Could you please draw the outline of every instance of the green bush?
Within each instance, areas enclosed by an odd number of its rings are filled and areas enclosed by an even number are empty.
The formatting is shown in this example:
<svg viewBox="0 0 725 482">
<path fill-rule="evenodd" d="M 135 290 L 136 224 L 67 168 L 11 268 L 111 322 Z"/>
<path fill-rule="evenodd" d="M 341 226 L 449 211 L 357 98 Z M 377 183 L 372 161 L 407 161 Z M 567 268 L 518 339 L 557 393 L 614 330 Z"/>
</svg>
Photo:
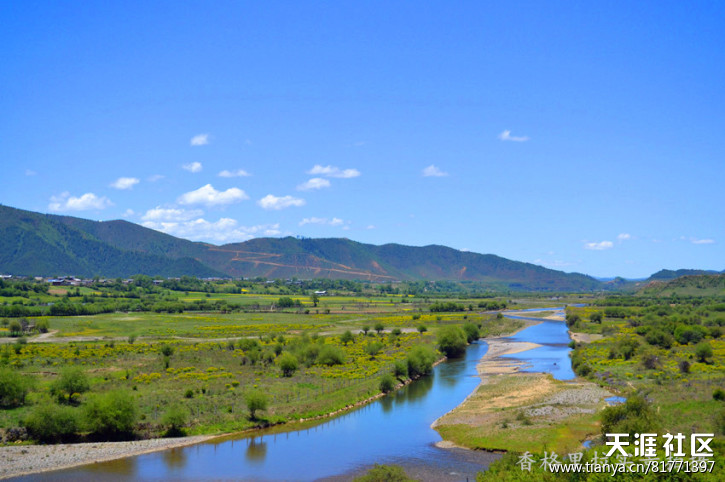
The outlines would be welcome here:
<svg viewBox="0 0 725 482">
<path fill-rule="evenodd" d="M 340 347 L 329 345 L 324 345 L 320 350 L 319 354 L 317 358 L 317 363 L 320 364 L 330 366 L 341 364 L 345 363 L 345 355 L 343 351 Z"/>
<path fill-rule="evenodd" d="M 138 415 L 136 403 L 131 394 L 124 391 L 114 391 L 92 397 L 83 407 L 84 417 L 88 430 L 92 433 L 102 438 L 113 439 L 125 438 L 132 434 Z"/>
<path fill-rule="evenodd" d="M 701 342 L 696 346 L 695 350 L 695 354 L 699 362 L 705 363 L 713 356 L 713 352 L 712 348 L 709 343 L 705 342 Z"/>
<path fill-rule="evenodd" d="M 408 374 L 411 378 L 413 378 L 429 374 L 432 370 L 433 364 L 436 361 L 437 357 L 433 349 L 430 346 L 424 345 L 413 347 L 407 358 Z"/>
<path fill-rule="evenodd" d="M 369 470 L 367 474 L 354 479 L 355 482 L 412 482 L 416 479 L 409 478 L 402 467 L 394 465 L 383 465 L 375 464 L 375 466 Z"/>
<path fill-rule="evenodd" d="M 382 322 L 377 322 L 374 326 L 375 331 L 379 334 L 384 330 L 384 326 Z"/>
<path fill-rule="evenodd" d="M 164 357 L 168 357 L 172 356 L 174 352 L 174 348 L 171 345 L 163 344 L 160 350 Z"/>
<path fill-rule="evenodd" d="M 395 381 L 392 375 L 386 372 L 380 379 L 380 386 L 379 384 L 380 390 L 384 393 L 388 393 L 392 391 L 395 387 Z"/>
<path fill-rule="evenodd" d="M 162 425 L 166 427 L 166 436 L 174 437 L 185 435 L 184 427 L 188 423 L 189 413 L 187 408 L 179 404 L 173 404 L 167 408 L 162 417 Z"/>
<path fill-rule="evenodd" d="M 721 401 L 725 400 L 725 391 L 719 388 L 718 388 L 714 390 L 713 395 L 712 395 L 714 400 Z"/>
<path fill-rule="evenodd" d="M 461 357 L 465 351 L 467 343 L 467 337 L 463 330 L 457 326 L 445 326 L 439 330 L 437 340 L 438 338 L 438 347 L 440 351 L 450 358 Z"/>
<path fill-rule="evenodd" d="M 29 433 L 33 438 L 40 442 L 49 443 L 69 441 L 76 437 L 79 427 L 78 410 L 67 406 L 62 406 L 52 403 L 41 403 L 35 406 L 23 422 Z"/>
<path fill-rule="evenodd" d="M 470 343 L 480 338 L 479 327 L 474 324 L 469 322 L 463 325 L 463 329 L 466 336 L 467 342 Z"/>
<path fill-rule="evenodd" d="M 408 376 L 408 366 L 406 362 L 402 360 L 397 360 L 394 365 L 394 374 L 396 378 L 401 379 L 406 379 Z"/>
<path fill-rule="evenodd" d="M 57 396 L 62 401 L 70 403 L 75 394 L 81 394 L 87 392 L 90 388 L 90 384 L 87 376 L 81 368 L 77 367 L 69 367 L 61 370 L 59 378 L 51 385 L 51 392 Z"/>
<path fill-rule="evenodd" d="M 36 379 L 30 375 L 24 375 L 10 369 L 0 369 L 0 407 L 11 408 L 24 405 L 27 394 Z"/>
<path fill-rule="evenodd" d="M 288 352 L 285 352 L 278 358 L 277 362 L 284 377 L 291 377 L 298 368 L 298 359 L 292 354 Z"/>
<path fill-rule="evenodd" d="M 601 416 L 602 420 L 601 430 L 603 434 L 612 433 L 626 433 L 631 434 L 657 432 L 659 425 L 655 412 L 647 401 L 640 395 L 635 394 L 629 397 L 625 403 L 605 408 L 602 412 Z"/>
<path fill-rule="evenodd" d="M 352 331 L 347 330 L 341 335 L 340 340 L 343 344 L 343 345 L 347 345 L 347 343 L 353 342 L 354 344 L 354 337 L 351 332 Z"/>
<path fill-rule="evenodd" d="M 250 419 L 255 420 L 257 411 L 262 411 L 267 410 L 268 404 L 268 396 L 264 393 L 257 390 L 253 390 L 246 394 L 245 400 L 250 414 Z"/>
<path fill-rule="evenodd" d="M 365 353 L 369 355 L 371 359 L 375 358 L 383 348 L 383 344 L 379 342 L 372 342 L 367 344 L 364 348 Z"/>
<path fill-rule="evenodd" d="M 422 324 L 417 327 L 418 332 L 422 334 L 423 333 L 427 332 L 427 327 L 424 325 Z"/>
</svg>

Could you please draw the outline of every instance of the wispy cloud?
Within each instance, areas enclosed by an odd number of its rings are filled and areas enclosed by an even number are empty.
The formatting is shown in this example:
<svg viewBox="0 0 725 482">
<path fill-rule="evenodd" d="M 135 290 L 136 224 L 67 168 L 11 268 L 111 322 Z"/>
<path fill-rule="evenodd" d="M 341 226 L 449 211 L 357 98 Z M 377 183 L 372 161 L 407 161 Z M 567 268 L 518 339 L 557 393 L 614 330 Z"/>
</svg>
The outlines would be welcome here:
<svg viewBox="0 0 725 482">
<path fill-rule="evenodd" d="M 371 224 L 372 225 L 369 225 L 365 228 L 369 230 L 376 229 L 376 226 Z"/>
<path fill-rule="evenodd" d="M 133 209 L 126 209 L 122 215 L 122 217 L 123 217 L 127 218 L 135 215 L 135 213 Z"/>
<path fill-rule="evenodd" d="M 713 239 L 708 238 L 704 239 L 690 238 L 691 243 L 696 244 L 714 244 L 716 241 Z"/>
<path fill-rule="evenodd" d="M 109 186 L 121 190 L 125 190 L 132 189 L 134 185 L 138 184 L 140 182 L 139 179 L 131 177 L 120 177 Z"/>
<path fill-rule="evenodd" d="M 623 241 L 632 239 L 632 236 L 628 233 L 622 233 L 618 235 L 617 238 L 619 241 Z"/>
<path fill-rule="evenodd" d="M 204 133 L 206 134 L 200 134 L 195 136 L 191 138 L 190 143 L 191 146 L 201 146 L 209 144 L 209 134 Z"/>
<path fill-rule="evenodd" d="M 34 176 L 38 173 L 35 171 L 30 169 L 26 169 L 25 171 L 25 175 L 28 176 Z"/>
<path fill-rule="evenodd" d="M 288 195 L 288 196 L 279 197 L 269 194 L 258 201 L 257 204 L 264 209 L 271 210 L 279 210 L 290 207 L 299 207 L 305 205 L 305 200 L 300 198 L 296 198 Z"/>
<path fill-rule="evenodd" d="M 142 221 L 168 221 L 172 222 L 187 221 L 202 216 L 204 212 L 198 209 L 194 209 L 188 210 L 176 208 L 164 208 L 156 206 L 156 208 L 150 209 L 142 216 Z"/>
<path fill-rule="evenodd" d="M 67 191 L 57 196 L 51 197 L 49 207 L 50 211 L 72 211 L 95 210 L 101 210 L 113 205 L 113 204 L 108 198 L 96 196 L 94 193 L 86 193 L 79 197 L 71 196 Z"/>
<path fill-rule="evenodd" d="M 602 241 L 600 242 L 593 242 L 585 243 L 584 248 L 590 250 L 604 250 L 613 248 L 613 242 L 609 241 Z"/>
<path fill-rule="evenodd" d="M 312 178 L 307 181 L 297 186 L 297 190 L 304 191 L 320 189 L 330 187 L 331 185 L 330 181 L 326 179 L 322 178 Z"/>
<path fill-rule="evenodd" d="M 575 263 L 559 260 L 545 260 L 540 258 L 533 261 L 534 264 L 536 264 L 552 268 L 563 268 L 571 266 L 575 264 Z"/>
<path fill-rule="evenodd" d="M 321 175 L 326 177 L 337 178 L 352 178 L 360 176 L 362 174 L 358 170 L 353 168 L 345 169 L 341 169 L 335 166 L 328 165 L 328 166 L 316 165 L 306 173 L 313 175 Z"/>
<path fill-rule="evenodd" d="M 443 171 L 434 165 L 431 165 L 423 169 L 422 174 L 425 177 L 443 177 L 448 176 L 448 173 Z"/>
<path fill-rule="evenodd" d="M 150 182 L 156 182 L 164 178 L 165 176 L 158 174 L 156 174 L 151 176 L 146 179 Z"/>
<path fill-rule="evenodd" d="M 239 177 L 247 177 L 252 175 L 248 173 L 248 172 L 242 169 L 239 169 L 231 171 L 229 170 L 225 170 L 221 171 L 218 175 L 220 177 L 228 178 Z"/>
<path fill-rule="evenodd" d="M 186 164 L 182 166 L 183 169 L 193 173 L 197 173 L 202 171 L 203 167 L 201 163 L 199 162 L 191 162 L 193 163 Z"/>
<path fill-rule="evenodd" d="M 319 225 L 340 226 L 344 225 L 345 221 L 339 218 L 333 217 L 332 219 L 324 218 L 311 217 L 309 218 L 304 218 L 298 225 L 303 226 L 309 224 Z"/>
<path fill-rule="evenodd" d="M 207 206 L 224 205 L 239 202 L 250 198 L 243 190 L 235 187 L 222 191 L 216 190 L 210 183 L 196 190 L 186 193 L 179 197 L 178 202 L 185 205 L 202 204 Z"/>
<path fill-rule="evenodd" d="M 500 134 L 499 134 L 498 138 L 503 141 L 524 142 L 528 141 L 530 138 L 527 136 L 512 136 L 510 130 L 505 130 Z"/>
<path fill-rule="evenodd" d="M 226 243 L 231 242 L 241 242 L 259 236 L 277 236 L 282 234 L 279 224 L 269 224 L 250 226 L 240 226 L 236 220 L 229 218 L 222 218 L 217 221 L 210 221 L 200 218 L 183 222 L 166 222 L 146 221 L 141 224 L 145 227 L 190 240 Z"/>
</svg>

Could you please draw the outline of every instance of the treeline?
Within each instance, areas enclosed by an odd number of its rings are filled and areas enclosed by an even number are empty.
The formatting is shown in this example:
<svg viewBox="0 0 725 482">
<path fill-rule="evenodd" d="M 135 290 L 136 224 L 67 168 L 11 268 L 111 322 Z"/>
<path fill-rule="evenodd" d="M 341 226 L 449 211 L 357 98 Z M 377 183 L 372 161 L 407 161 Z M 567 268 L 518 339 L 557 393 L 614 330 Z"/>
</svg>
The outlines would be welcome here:
<svg viewBox="0 0 725 482">
<path fill-rule="evenodd" d="M 452 302 L 437 302 L 430 305 L 429 310 L 432 312 L 459 312 L 467 310 L 473 311 L 474 307 L 471 303 L 468 307 Z M 501 301 L 487 301 L 485 302 L 480 302 L 476 305 L 479 309 L 489 311 L 506 309 L 508 303 Z"/>
</svg>

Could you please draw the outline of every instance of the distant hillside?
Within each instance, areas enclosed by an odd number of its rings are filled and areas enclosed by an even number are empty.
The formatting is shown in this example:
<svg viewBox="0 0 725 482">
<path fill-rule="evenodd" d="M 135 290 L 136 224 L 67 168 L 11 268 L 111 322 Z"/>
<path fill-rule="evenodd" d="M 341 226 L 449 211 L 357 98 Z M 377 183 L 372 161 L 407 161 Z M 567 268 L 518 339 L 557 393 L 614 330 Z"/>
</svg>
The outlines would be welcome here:
<svg viewBox="0 0 725 482">
<path fill-rule="evenodd" d="M 725 297 L 725 274 L 717 274 L 713 275 L 690 275 L 682 276 L 672 280 L 666 281 L 653 281 L 649 283 L 638 292 L 643 295 L 664 297 L 673 296 L 720 296 Z"/>
<path fill-rule="evenodd" d="M 715 274 L 720 274 L 716 271 L 709 270 L 689 269 L 685 269 L 673 270 L 663 269 L 651 275 L 648 281 L 663 281 L 675 279 L 684 276 L 706 275 Z"/>
<path fill-rule="evenodd" d="M 180 239 L 125 221 L 98 222 L 67 216 L 47 215 L 0 206 L 0 272 L 22 275 L 57 275 L 100 276 L 111 277 L 144 274 L 167 276 L 220 276 L 282 278 L 326 278 L 368 280 L 381 282 L 403 280 L 446 280 L 483 282 L 493 287 L 520 290 L 563 291 L 588 291 L 601 289 L 606 286 L 590 276 L 574 273 L 566 273 L 531 264 L 509 260 L 495 255 L 464 252 L 438 245 L 415 247 L 392 244 L 377 246 L 340 238 L 321 239 L 259 238 L 244 242 L 219 246 Z"/>
<path fill-rule="evenodd" d="M 87 277 L 99 276 L 108 277 L 126 277 L 135 274 L 170 276 L 179 276 L 186 274 L 193 276 L 220 276 L 219 272 L 189 257 L 172 258 L 161 255 L 121 249 L 99 239 L 93 233 L 93 227 L 102 230 L 113 223 L 102 223 L 67 217 L 47 215 L 0 206 L 0 272 L 21 275 L 38 275 L 42 276 L 73 275 Z M 124 238 L 126 230 L 122 229 L 114 234 L 119 238 Z"/>
</svg>

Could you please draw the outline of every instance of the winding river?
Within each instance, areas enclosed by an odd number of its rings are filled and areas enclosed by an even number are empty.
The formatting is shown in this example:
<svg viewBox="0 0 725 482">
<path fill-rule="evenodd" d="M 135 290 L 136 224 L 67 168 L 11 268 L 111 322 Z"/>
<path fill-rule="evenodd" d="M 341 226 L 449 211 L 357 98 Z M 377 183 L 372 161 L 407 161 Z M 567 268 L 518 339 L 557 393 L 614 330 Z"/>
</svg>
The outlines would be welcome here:
<svg viewBox="0 0 725 482">
<path fill-rule="evenodd" d="M 25 477 L 25 480 L 95 481 L 100 480 L 189 480 L 212 479 L 275 480 L 348 480 L 377 463 L 402 465 L 411 477 L 442 481 L 473 480 L 476 474 L 500 456 L 484 452 L 436 447 L 441 437 L 430 426 L 435 420 L 461 403 L 481 382 L 475 366 L 487 350 L 487 343 L 480 341 L 469 346 L 463 358 L 445 362 L 435 367 L 432 376 L 425 377 L 392 394 L 360 408 L 302 428 L 277 428 L 256 432 L 252 435 L 229 437 L 191 446 Z M 545 322 L 523 330 L 511 339 L 518 341 L 531 341 L 545 346 L 519 354 L 532 371 L 551 371 L 556 378 L 567 379 L 571 371 L 566 344 L 569 340 L 564 322 Z"/>
</svg>

